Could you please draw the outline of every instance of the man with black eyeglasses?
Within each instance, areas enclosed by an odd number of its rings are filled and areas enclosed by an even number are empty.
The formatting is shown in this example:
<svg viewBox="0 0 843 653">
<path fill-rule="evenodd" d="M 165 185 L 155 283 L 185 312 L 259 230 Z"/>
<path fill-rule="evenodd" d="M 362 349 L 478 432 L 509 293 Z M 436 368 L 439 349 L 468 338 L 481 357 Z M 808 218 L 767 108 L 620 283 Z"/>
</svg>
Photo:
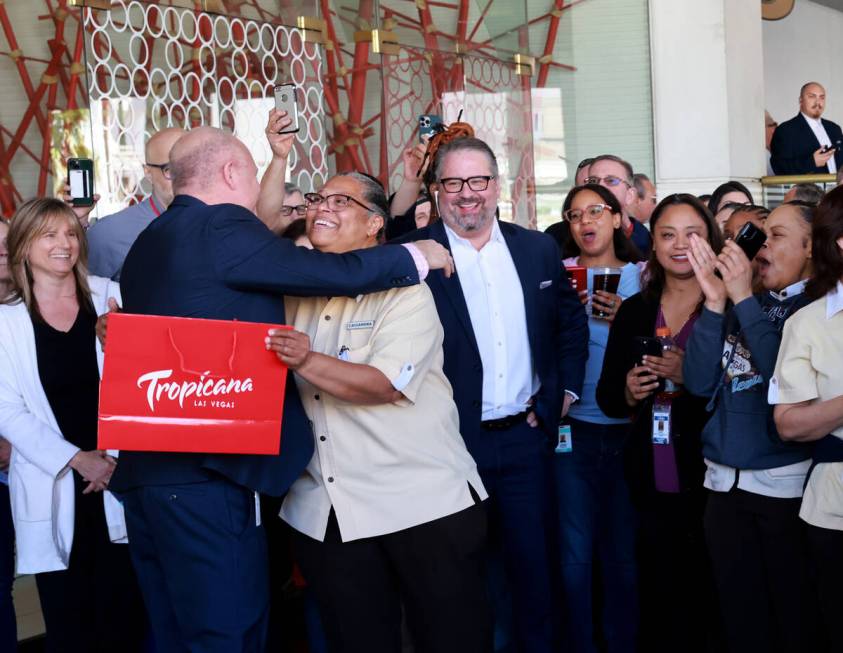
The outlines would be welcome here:
<svg viewBox="0 0 843 653">
<path fill-rule="evenodd" d="M 91 274 L 119 281 L 124 259 L 139 234 L 159 215 L 167 209 L 173 198 L 172 186 L 169 173 L 169 153 L 172 147 L 185 133 L 181 128 L 166 128 L 154 134 L 145 144 L 144 176 L 151 187 L 151 194 L 145 199 L 111 215 L 99 219 L 87 230 L 88 252 L 88 269 Z M 99 197 L 95 195 L 94 205 L 83 207 L 73 207 L 74 212 L 84 226 Z M 69 189 L 65 189 L 64 201 L 70 203 Z"/>
<path fill-rule="evenodd" d="M 444 329 L 445 373 L 451 383 L 460 418 L 460 430 L 489 494 L 491 544 L 494 550 L 501 550 L 514 618 L 514 649 L 526 653 L 548 653 L 554 649 L 550 554 L 547 543 L 548 464 L 557 439 L 559 421 L 582 390 L 588 339 L 587 319 L 580 302 L 562 272 L 557 246 L 551 237 L 495 218 L 502 183 L 494 154 L 486 143 L 476 138 L 459 138 L 440 147 L 434 165 L 440 220 L 407 238 L 431 238 L 450 250 L 458 273 L 450 278 L 433 271 L 427 279 Z M 509 625 L 501 602 L 493 600 L 498 630 Z M 500 587 L 493 587 L 492 595 L 500 594 Z"/>
<path fill-rule="evenodd" d="M 637 192 L 633 184 L 633 170 L 631 164 L 616 155 L 605 154 L 597 157 L 593 160 L 589 168 L 589 175 L 584 182 L 601 185 L 608 189 L 616 198 L 620 204 L 622 211 L 622 223 L 624 232 L 644 255 L 648 255 L 651 247 L 651 237 L 647 229 L 634 218 L 630 216 L 629 209 L 637 199 Z"/>
</svg>

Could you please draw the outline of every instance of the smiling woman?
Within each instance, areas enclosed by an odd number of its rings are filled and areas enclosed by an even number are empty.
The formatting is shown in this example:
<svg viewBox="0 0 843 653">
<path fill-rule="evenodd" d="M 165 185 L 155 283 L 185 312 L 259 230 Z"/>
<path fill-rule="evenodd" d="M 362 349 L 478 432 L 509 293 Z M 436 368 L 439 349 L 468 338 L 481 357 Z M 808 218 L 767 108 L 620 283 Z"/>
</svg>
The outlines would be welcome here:
<svg viewBox="0 0 843 653">
<path fill-rule="evenodd" d="M 642 278 L 642 291 L 623 302 L 611 327 L 596 396 L 601 410 L 610 417 L 621 418 L 633 414 L 632 434 L 626 451 L 627 473 L 640 524 L 638 545 L 641 606 L 641 645 L 643 650 L 696 650 L 718 622 L 702 527 L 703 472 L 700 432 L 706 420 L 705 400 L 691 396 L 683 390 L 683 350 L 700 312 L 702 295 L 688 256 L 692 235 L 696 235 L 708 241 L 715 252 L 721 249 L 722 237 L 710 213 L 696 197 L 684 194 L 668 196 L 656 207 L 650 221 L 654 245 Z M 669 434 L 666 439 L 654 434 L 655 398 L 660 378 L 671 380 L 677 386 L 668 406 Z M 675 345 L 658 356 L 638 357 L 637 337 L 654 337 L 658 327 L 670 329 Z M 702 605 L 702 610 L 687 608 Z"/>
<path fill-rule="evenodd" d="M 307 207 L 306 217 L 308 238 L 317 250 L 328 252 L 340 253 L 377 245 L 388 217 L 387 199 L 382 187 L 371 179 L 358 173 L 348 173 L 335 176 L 326 183 L 319 193 L 310 193 L 305 196 Z"/>
<path fill-rule="evenodd" d="M 117 460 L 97 449 L 96 432 L 102 350 L 94 335 L 97 315 L 106 312 L 109 297 L 119 298 L 119 289 L 107 279 L 86 276 L 86 243 L 78 218 L 62 201 L 36 198 L 19 207 L 7 236 L 13 289 L 0 306 L 0 431 L 12 444 L 9 482 L 17 543 L 17 572 L 35 574 L 50 647 L 76 650 L 140 650 L 145 618 L 127 547 L 115 544 L 126 537 L 122 508 L 112 495 L 105 491 Z"/>
</svg>

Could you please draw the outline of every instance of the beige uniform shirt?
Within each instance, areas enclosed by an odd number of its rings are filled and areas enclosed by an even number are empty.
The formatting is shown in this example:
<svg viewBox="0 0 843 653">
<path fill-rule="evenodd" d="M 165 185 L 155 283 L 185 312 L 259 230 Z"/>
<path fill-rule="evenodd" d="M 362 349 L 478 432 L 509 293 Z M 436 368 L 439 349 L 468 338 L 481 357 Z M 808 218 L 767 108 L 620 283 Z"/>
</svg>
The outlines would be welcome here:
<svg viewBox="0 0 843 653">
<path fill-rule="evenodd" d="M 837 289 L 794 314 L 785 324 L 774 376 L 770 383 L 769 400 L 771 404 L 792 404 L 807 401 L 824 401 L 843 395 L 843 284 L 838 282 Z M 811 525 L 843 531 L 843 463 L 818 463 L 805 489 L 799 516 Z M 835 437 L 843 438 L 843 426 L 832 432 Z"/>
<path fill-rule="evenodd" d="M 487 497 L 474 462 L 459 433 L 458 415 L 450 385 L 443 371 L 443 331 L 430 290 L 423 284 L 350 298 L 286 298 L 287 322 L 310 336 L 313 351 L 378 368 L 405 397 L 395 403 L 370 406 L 347 403 L 329 395 L 296 376 L 296 382 L 313 429 L 316 450 L 304 474 L 293 484 L 282 506 L 281 517 L 295 529 L 319 541 L 324 540 L 330 510 L 333 505 L 343 542 L 391 533 L 447 516 L 473 505 L 469 483 L 482 499 Z"/>
</svg>

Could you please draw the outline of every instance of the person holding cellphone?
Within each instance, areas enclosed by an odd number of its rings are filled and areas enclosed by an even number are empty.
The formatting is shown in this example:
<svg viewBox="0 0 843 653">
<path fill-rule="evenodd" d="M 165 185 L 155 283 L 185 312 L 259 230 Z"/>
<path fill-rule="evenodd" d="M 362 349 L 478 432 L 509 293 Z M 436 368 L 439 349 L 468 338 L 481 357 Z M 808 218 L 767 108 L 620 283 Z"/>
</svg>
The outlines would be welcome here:
<svg viewBox="0 0 843 653">
<path fill-rule="evenodd" d="M 705 239 L 716 253 L 721 248 L 722 237 L 709 211 L 694 195 L 674 194 L 661 201 L 654 211 L 650 223 L 654 246 L 642 277 L 642 291 L 622 303 L 610 330 L 596 395 L 598 407 L 609 417 L 622 418 L 633 415 L 632 432 L 626 453 L 627 475 L 639 520 L 638 541 L 641 627 L 640 651 L 704 651 L 708 634 L 716 631 L 717 613 L 702 529 L 702 516 L 705 498 L 702 488 L 704 469 L 699 435 L 707 418 L 704 401 L 681 390 L 683 351 L 700 313 L 703 295 L 688 257 L 693 234 Z M 663 378 L 679 386 L 671 401 L 669 437 L 665 442 L 654 427 L 654 396 Z M 643 362 L 635 359 L 635 339 L 640 336 L 653 337 L 659 327 L 669 327 L 676 345 L 659 356 L 645 356 Z"/>
<path fill-rule="evenodd" d="M 713 414 L 702 431 L 703 451 L 707 468 L 704 485 L 709 490 L 705 515 L 705 533 L 717 587 L 727 644 L 730 650 L 821 650 L 816 640 L 815 603 L 802 528 L 798 516 L 805 476 L 811 463 L 811 444 L 782 442 L 775 427 L 772 408 L 766 399 L 785 323 L 810 301 L 803 291 L 811 272 L 811 222 L 814 210 L 808 203 L 783 204 L 770 214 L 763 226 L 768 239 L 756 258 L 763 291 L 753 295 L 753 265 L 736 242 L 729 240 L 718 257 L 700 236 L 691 237 L 690 261 L 705 296 L 704 307 L 689 341 L 683 368 L 686 389 L 691 393 L 709 400 Z M 713 274 L 719 269 L 723 280 Z"/>
<path fill-rule="evenodd" d="M 843 630 L 840 626 L 840 616 L 843 612 L 843 595 L 840 590 L 843 585 L 843 518 L 840 511 L 843 504 L 843 372 L 840 364 L 843 359 L 843 188 L 837 187 L 828 193 L 818 207 L 814 218 L 811 251 L 814 273 L 805 291 L 813 301 L 786 322 L 768 396 L 779 435 L 784 441 L 814 443 L 813 461 L 804 490 L 799 515 L 806 524 L 811 559 L 815 566 L 820 613 L 830 650 L 843 651 Z"/>
<path fill-rule="evenodd" d="M 604 637 L 609 651 L 634 650 L 637 625 L 637 593 L 634 548 L 635 519 L 624 474 L 622 453 L 630 430 L 630 417 L 612 418 L 603 413 L 596 402 L 595 393 L 603 362 L 610 324 L 625 298 L 638 293 L 641 255 L 623 231 L 621 208 L 615 196 L 603 186 L 592 184 L 576 187 L 569 192 L 564 204 L 563 264 L 582 266 L 588 269 L 589 287 L 593 288 L 593 270 L 600 267 L 622 268 L 617 295 L 598 290 L 590 296 L 585 288 L 578 293 L 584 306 L 594 301 L 608 317 L 598 318 L 589 311 L 589 349 L 586 373 L 580 400 L 571 406 L 568 415 L 571 432 L 569 447 L 558 447 L 552 468 L 556 490 L 562 581 L 568 608 L 568 622 L 564 630 L 573 650 L 585 653 L 596 650 L 592 609 L 593 566 L 595 554 L 599 561 L 605 601 L 602 619 Z"/>
</svg>

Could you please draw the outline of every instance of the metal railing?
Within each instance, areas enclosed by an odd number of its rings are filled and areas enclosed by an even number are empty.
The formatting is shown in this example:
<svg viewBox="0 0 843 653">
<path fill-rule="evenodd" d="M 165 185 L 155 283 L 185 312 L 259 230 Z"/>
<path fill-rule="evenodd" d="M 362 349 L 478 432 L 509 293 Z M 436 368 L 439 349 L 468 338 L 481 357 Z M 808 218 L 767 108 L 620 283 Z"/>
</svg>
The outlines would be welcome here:
<svg viewBox="0 0 843 653">
<path fill-rule="evenodd" d="M 807 175 L 787 175 L 765 176 L 760 179 L 763 193 L 763 204 L 771 209 L 781 204 L 785 195 L 790 188 L 797 184 L 804 183 L 814 183 L 826 193 L 837 185 L 836 174 L 809 174 Z"/>
</svg>

